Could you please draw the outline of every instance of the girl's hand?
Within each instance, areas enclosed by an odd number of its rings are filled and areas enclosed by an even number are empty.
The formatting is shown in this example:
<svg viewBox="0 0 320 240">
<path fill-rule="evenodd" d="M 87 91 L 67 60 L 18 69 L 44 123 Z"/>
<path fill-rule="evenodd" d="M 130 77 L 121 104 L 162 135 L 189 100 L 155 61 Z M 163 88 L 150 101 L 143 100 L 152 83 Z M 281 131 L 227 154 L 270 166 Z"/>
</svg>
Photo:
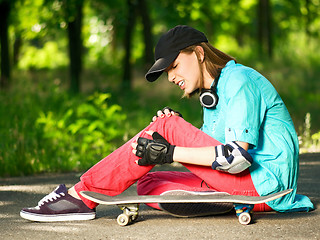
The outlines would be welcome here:
<svg viewBox="0 0 320 240">
<path fill-rule="evenodd" d="M 137 153 L 137 149 L 138 145 L 137 140 L 138 142 L 138 138 L 134 140 L 131 144 L 132 150 L 132 152 L 135 156 Z M 153 135 L 154 131 L 150 130 L 145 132 L 145 133 L 151 137 Z M 138 161 L 140 160 L 136 160 L 135 163 L 138 164 Z"/>
<path fill-rule="evenodd" d="M 141 137 L 138 138 L 136 143 L 132 143 L 131 145 L 133 149 L 132 152 L 141 159 L 135 162 L 141 166 L 150 165 L 161 164 L 169 163 L 169 164 L 173 162 L 173 156 L 175 145 L 171 145 L 166 139 L 157 132 L 149 131 L 145 133 L 149 134 L 148 135 L 152 134 L 152 139 Z"/>
<path fill-rule="evenodd" d="M 166 117 L 170 117 L 174 115 L 182 117 L 182 114 L 179 112 L 174 110 L 169 107 L 166 107 L 161 110 L 158 110 L 157 112 L 157 116 L 154 116 L 152 119 L 153 123 L 154 122 L 156 121 L 158 117 L 162 118 Z"/>
<path fill-rule="evenodd" d="M 133 154 L 136 155 L 138 143 L 137 142 L 138 139 L 135 140 L 131 143 L 132 151 Z M 148 131 L 145 132 L 145 133 L 150 136 L 152 136 L 154 132 L 155 131 L 150 130 Z"/>
</svg>

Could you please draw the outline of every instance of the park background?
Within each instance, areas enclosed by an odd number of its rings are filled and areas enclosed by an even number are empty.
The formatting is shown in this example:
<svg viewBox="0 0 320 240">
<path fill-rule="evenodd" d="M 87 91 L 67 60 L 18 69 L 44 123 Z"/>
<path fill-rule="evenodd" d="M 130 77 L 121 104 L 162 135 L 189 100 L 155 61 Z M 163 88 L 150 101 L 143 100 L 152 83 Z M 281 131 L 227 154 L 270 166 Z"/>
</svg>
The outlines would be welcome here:
<svg viewBox="0 0 320 240">
<path fill-rule="evenodd" d="M 0 96 L 0 177 L 17 176 L 53 172 L 84 171 L 132 137 L 149 123 L 159 108 L 169 106 L 181 112 L 186 120 L 200 128 L 202 110 L 197 98 L 181 99 L 181 90 L 169 84 L 165 77 L 154 83 L 147 82 L 143 76 L 153 62 L 154 47 L 161 34 L 179 24 L 186 24 L 203 31 L 214 46 L 236 58 L 238 62 L 256 69 L 269 79 L 282 97 L 292 117 L 299 137 L 301 153 L 320 151 L 320 47 L 320 0 L 174 0 L 0 0 L 1 85 Z"/>
</svg>

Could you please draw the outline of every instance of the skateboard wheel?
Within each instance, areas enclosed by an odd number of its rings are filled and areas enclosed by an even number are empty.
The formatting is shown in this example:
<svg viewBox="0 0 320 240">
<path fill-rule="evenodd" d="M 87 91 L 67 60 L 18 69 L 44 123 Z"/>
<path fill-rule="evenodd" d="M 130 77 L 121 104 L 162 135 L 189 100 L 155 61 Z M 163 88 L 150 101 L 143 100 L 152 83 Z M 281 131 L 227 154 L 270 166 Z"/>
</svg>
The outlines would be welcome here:
<svg viewBox="0 0 320 240">
<path fill-rule="evenodd" d="M 248 225 L 251 221 L 251 214 L 247 212 L 244 212 L 240 214 L 239 217 L 239 222 L 244 225 Z"/>
<path fill-rule="evenodd" d="M 117 218 L 117 223 L 121 226 L 125 226 L 129 224 L 130 222 L 130 220 L 129 216 L 128 216 L 124 214 L 120 214 Z"/>
</svg>

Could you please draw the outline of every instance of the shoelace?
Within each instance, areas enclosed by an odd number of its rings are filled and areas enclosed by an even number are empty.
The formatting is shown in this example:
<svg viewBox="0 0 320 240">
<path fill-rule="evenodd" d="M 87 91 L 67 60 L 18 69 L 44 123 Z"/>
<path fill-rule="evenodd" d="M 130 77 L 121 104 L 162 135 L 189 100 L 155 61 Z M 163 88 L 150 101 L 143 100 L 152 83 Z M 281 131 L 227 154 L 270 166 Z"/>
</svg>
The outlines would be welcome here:
<svg viewBox="0 0 320 240">
<path fill-rule="evenodd" d="M 49 202 L 49 201 L 51 202 L 63 196 L 65 196 L 65 192 L 64 194 L 63 192 L 58 194 L 57 193 L 53 191 L 38 202 L 38 206 L 40 206 L 44 204 Z"/>
</svg>

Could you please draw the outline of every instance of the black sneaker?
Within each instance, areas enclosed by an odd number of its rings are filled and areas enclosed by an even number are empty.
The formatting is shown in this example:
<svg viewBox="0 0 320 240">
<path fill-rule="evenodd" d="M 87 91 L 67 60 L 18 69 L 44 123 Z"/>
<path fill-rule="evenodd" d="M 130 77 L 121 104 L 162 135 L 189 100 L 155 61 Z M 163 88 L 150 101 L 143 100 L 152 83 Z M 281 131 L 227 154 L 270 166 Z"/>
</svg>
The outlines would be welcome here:
<svg viewBox="0 0 320 240">
<path fill-rule="evenodd" d="M 202 203 L 159 203 L 159 207 L 163 210 L 174 216 L 181 217 L 195 217 L 215 215 L 222 214 L 229 212 L 233 209 L 233 203 L 208 203 L 204 202 Z M 205 195 L 217 195 L 215 196 L 224 195 L 229 195 L 228 193 L 222 192 L 208 191 L 200 192 L 180 190 L 173 190 L 167 191 L 160 195 L 177 195 L 181 196 L 182 195 L 186 196 L 186 200 L 190 195 L 203 195 L 205 199 Z"/>
<path fill-rule="evenodd" d="M 94 219 L 96 214 L 95 209 L 91 209 L 86 206 L 82 201 L 75 198 L 68 194 L 68 190 L 64 184 L 61 184 L 51 193 L 38 202 L 38 206 L 31 208 L 25 208 L 20 211 L 20 216 L 25 219 L 33 221 L 44 222 L 64 221 L 81 220 L 89 220 Z"/>
</svg>

